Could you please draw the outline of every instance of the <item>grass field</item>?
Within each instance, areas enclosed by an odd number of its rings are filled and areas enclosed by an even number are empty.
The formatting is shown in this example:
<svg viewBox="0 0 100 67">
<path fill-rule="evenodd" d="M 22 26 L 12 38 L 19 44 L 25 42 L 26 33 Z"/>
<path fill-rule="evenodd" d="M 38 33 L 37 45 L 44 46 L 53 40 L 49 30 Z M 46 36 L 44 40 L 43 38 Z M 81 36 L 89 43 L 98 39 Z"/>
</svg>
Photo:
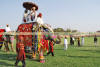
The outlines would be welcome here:
<svg viewBox="0 0 100 67">
<path fill-rule="evenodd" d="M 51 55 L 47 56 L 45 56 L 46 62 L 43 64 L 38 62 L 31 59 L 28 59 L 27 57 L 26 62 L 26 67 L 100 67 L 100 38 L 98 38 L 98 45 L 99 46 L 95 47 L 93 41 L 93 37 L 86 37 L 85 40 L 85 45 L 81 47 L 77 47 L 77 45 L 76 41 L 74 46 L 69 46 L 69 47 L 66 52 L 65 50 L 64 52 L 63 47 L 63 40 L 62 38 L 62 43 L 58 45 L 55 45 L 54 48 L 54 52 L 55 56 L 53 58 Z M 16 57 L 16 53 L 12 52 L 7 53 L 5 52 L 4 51 L 2 47 L 2 50 L 0 52 L 0 67 L 14 67 L 14 65 Z M 19 64 L 19 67 L 21 67 L 21 61 Z"/>
</svg>

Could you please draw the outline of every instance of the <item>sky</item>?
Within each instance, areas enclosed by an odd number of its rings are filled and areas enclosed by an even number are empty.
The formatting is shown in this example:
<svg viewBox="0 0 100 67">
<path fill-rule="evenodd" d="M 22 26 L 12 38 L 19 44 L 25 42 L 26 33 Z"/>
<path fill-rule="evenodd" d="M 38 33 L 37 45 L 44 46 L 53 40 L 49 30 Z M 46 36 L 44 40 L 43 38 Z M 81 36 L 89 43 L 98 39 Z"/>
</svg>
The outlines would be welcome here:
<svg viewBox="0 0 100 67">
<path fill-rule="evenodd" d="M 100 30 L 100 0 L 0 0 L 0 25 L 2 25 L 4 29 L 7 23 L 8 24 L 9 24 L 12 30 L 16 30 L 19 24 L 20 25 L 22 23 L 22 19 L 24 11 L 25 10 L 22 5 L 23 3 L 24 2 L 29 1 L 34 2 L 39 6 L 39 10 L 37 11 L 37 15 L 40 11 L 43 15 L 43 17 L 44 23 L 48 23 L 49 24 L 54 28 L 61 27 L 65 29 L 69 28 L 72 29 L 76 29 L 82 32 L 94 32 L 98 30 Z"/>
</svg>

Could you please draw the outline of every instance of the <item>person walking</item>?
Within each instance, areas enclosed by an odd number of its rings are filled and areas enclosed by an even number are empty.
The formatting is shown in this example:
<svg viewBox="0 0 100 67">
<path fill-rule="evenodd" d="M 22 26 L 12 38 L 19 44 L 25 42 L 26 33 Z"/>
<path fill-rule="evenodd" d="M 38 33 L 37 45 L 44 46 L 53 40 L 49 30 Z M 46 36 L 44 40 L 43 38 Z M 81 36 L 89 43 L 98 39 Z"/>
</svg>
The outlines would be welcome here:
<svg viewBox="0 0 100 67">
<path fill-rule="evenodd" d="M 22 63 L 22 67 L 26 67 L 25 58 L 26 58 L 25 53 L 24 44 L 24 40 L 23 36 L 19 36 L 20 40 L 19 39 L 19 43 L 16 44 L 17 57 L 16 59 L 15 66 L 18 67 L 18 64 L 20 60 Z"/>
</svg>

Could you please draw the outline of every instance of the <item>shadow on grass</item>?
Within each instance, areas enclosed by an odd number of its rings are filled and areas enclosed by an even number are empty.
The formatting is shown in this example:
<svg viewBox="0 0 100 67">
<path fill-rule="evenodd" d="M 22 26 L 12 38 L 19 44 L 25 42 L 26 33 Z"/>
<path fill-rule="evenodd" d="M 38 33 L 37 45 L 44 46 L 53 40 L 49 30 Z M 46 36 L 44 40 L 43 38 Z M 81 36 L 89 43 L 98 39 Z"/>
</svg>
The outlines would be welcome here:
<svg viewBox="0 0 100 67">
<path fill-rule="evenodd" d="M 97 46 L 93 45 L 91 46 L 80 46 L 83 47 L 93 47 L 98 48 L 99 47 L 100 49 L 100 46 Z"/>
<path fill-rule="evenodd" d="M 62 49 L 53 49 L 56 50 L 64 50 Z"/>
<path fill-rule="evenodd" d="M 38 56 L 34 59 L 30 56 L 30 58 L 28 55 L 27 60 L 29 61 L 33 61 L 40 62 L 40 61 L 37 57 L 40 57 Z"/>
<path fill-rule="evenodd" d="M 14 63 L 16 59 L 16 55 L 14 54 L 4 54 L 4 53 L 0 55 L 0 60 L 11 61 L 13 62 L 13 64 L 9 63 L 9 64 L 3 61 L 0 61 L 0 65 L 7 67 L 14 67 Z"/>
<path fill-rule="evenodd" d="M 100 50 L 79 50 L 82 51 L 91 52 L 96 53 L 100 53 Z"/>
<path fill-rule="evenodd" d="M 0 62 L 0 66 L 5 67 L 3 66 L 8 67 L 14 67 L 14 65 L 13 64 L 9 64 L 5 62 L 1 61 Z"/>
<path fill-rule="evenodd" d="M 16 55 L 14 54 L 1 54 L 0 57 L 1 60 L 14 61 L 15 61 L 16 57 Z"/>
<path fill-rule="evenodd" d="M 66 56 L 67 57 L 69 55 L 59 55 L 57 56 L 62 56 L 62 57 Z"/>
<path fill-rule="evenodd" d="M 100 58 L 100 57 L 88 56 L 69 56 L 67 57 L 78 58 Z"/>
<path fill-rule="evenodd" d="M 38 59 L 31 59 L 28 61 L 35 61 L 40 63 L 40 60 Z"/>
</svg>

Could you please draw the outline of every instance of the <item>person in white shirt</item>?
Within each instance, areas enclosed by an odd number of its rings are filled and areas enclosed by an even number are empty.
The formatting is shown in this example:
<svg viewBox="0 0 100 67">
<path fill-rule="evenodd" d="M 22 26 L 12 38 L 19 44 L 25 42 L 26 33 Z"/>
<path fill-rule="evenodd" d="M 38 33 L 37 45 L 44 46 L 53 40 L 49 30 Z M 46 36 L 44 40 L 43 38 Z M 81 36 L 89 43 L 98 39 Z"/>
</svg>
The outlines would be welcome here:
<svg viewBox="0 0 100 67">
<path fill-rule="evenodd" d="M 68 46 L 68 44 L 67 37 L 65 35 L 64 42 L 64 50 L 67 50 Z"/>
<path fill-rule="evenodd" d="M 82 47 L 84 44 L 84 37 L 82 35 L 81 42 Z"/>
<path fill-rule="evenodd" d="M 9 25 L 7 23 L 5 31 L 8 32 L 12 31 L 11 30 Z"/>
<path fill-rule="evenodd" d="M 10 26 L 7 24 L 5 29 L 6 33 L 5 38 L 6 36 L 5 45 L 6 52 L 9 52 L 9 46 L 7 45 L 11 44 L 11 42 L 9 32 L 11 32 Z"/>
<path fill-rule="evenodd" d="M 29 11 L 29 13 L 27 9 L 25 10 L 23 18 L 23 22 L 26 23 L 35 22 L 37 17 L 36 11 L 36 7 L 32 7 Z"/>
<path fill-rule="evenodd" d="M 5 31 L 7 32 L 6 36 L 5 45 L 7 53 L 9 50 L 9 44 L 11 47 L 12 51 L 14 51 L 12 39 L 12 36 L 8 33 L 10 32 L 11 34 L 11 29 L 9 25 L 7 23 Z"/>
<path fill-rule="evenodd" d="M 36 21 L 39 25 L 43 25 L 44 23 L 42 17 L 42 13 L 39 13 L 37 17 Z"/>
<path fill-rule="evenodd" d="M 29 22 L 35 22 L 37 17 L 36 11 L 36 7 L 32 7 L 29 14 L 28 13 L 27 20 L 28 18 L 27 22 L 31 23 Z"/>
<path fill-rule="evenodd" d="M 32 7 L 31 10 L 31 15 L 30 13 L 31 17 L 31 21 L 35 21 L 37 17 L 36 11 L 36 7 Z"/>
</svg>

